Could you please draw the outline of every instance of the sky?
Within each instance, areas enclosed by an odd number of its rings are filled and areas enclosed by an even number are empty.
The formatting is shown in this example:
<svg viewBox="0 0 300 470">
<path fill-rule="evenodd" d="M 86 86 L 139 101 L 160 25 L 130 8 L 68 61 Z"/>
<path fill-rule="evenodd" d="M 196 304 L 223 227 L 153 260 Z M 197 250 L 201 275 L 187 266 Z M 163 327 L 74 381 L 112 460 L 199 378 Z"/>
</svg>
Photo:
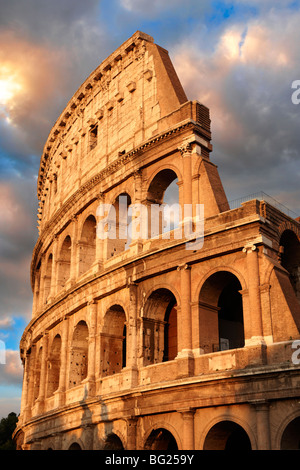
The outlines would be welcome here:
<svg viewBox="0 0 300 470">
<path fill-rule="evenodd" d="M 138 30 L 151 35 L 156 43 L 168 50 L 178 75 L 189 99 L 199 101 L 210 108 L 212 123 L 213 146 L 212 161 L 216 163 L 229 201 L 263 191 L 300 216 L 300 184 L 300 106 L 297 91 L 300 85 L 300 16 L 300 1 L 242 0 L 205 1 L 195 0 L 56 0 L 0 0 L 0 356 L 0 418 L 13 411 L 19 414 L 22 382 L 22 369 L 19 357 L 19 343 L 23 330 L 31 319 L 32 297 L 29 274 L 32 251 L 38 238 L 36 185 L 40 159 L 46 139 L 57 118 L 80 85 L 103 60 Z"/>
</svg>

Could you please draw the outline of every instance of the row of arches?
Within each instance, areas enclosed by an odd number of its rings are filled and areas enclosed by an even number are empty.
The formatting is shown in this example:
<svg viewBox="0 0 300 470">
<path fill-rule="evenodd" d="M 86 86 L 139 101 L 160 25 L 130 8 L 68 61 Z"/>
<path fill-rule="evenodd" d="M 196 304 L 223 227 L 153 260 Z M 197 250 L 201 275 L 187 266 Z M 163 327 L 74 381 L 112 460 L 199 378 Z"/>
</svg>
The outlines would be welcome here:
<svg viewBox="0 0 300 470">
<path fill-rule="evenodd" d="M 203 450 L 247 451 L 253 450 L 253 444 L 246 430 L 239 424 L 232 420 L 224 420 L 218 422 L 211 427 L 204 438 L 203 443 Z M 173 452 L 179 450 L 179 446 L 175 437 L 171 431 L 163 427 L 159 427 L 152 430 L 145 441 L 143 449 L 150 451 L 164 451 Z M 280 438 L 280 450 L 300 450 L 300 417 L 296 417 L 287 424 Z M 111 432 L 105 439 L 102 449 L 107 450 L 121 451 L 126 449 L 125 445 L 117 434 Z M 84 450 L 83 444 L 75 441 L 68 448 L 68 450 Z M 52 448 L 47 449 L 52 451 Z"/>
<path fill-rule="evenodd" d="M 128 192 L 121 192 L 110 205 L 103 204 L 103 214 L 99 219 L 99 207 L 94 204 L 91 210 L 78 228 L 80 232 L 76 237 L 71 229 L 58 237 L 58 245 L 56 249 L 50 247 L 45 254 L 44 259 L 40 258 L 36 266 L 34 292 L 36 309 L 42 308 L 45 304 L 65 287 L 70 279 L 77 279 L 90 270 L 95 263 L 111 259 L 129 249 L 132 241 L 132 232 L 137 229 L 132 223 L 134 218 L 131 209 L 133 202 Z M 144 203 L 144 208 L 157 207 L 144 219 L 148 226 L 146 237 L 152 237 L 165 232 L 169 232 L 178 227 L 179 217 L 176 211 L 180 212 L 178 178 L 176 172 L 170 169 L 164 169 L 156 174 L 149 186 Z M 174 208 L 171 212 L 165 208 L 169 206 Z M 109 212 L 105 211 L 107 206 L 110 206 Z M 103 227 L 99 222 L 102 218 Z"/>
<path fill-rule="evenodd" d="M 145 366 L 174 360 L 178 354 L 179 314 L 177 298 L 171 290 L 162 287 L 153 291 L 148 297 L 143 306 L 139 320 L 139 327 L 137 332 L 131 332 L 128 320 L 128 315 L 120 304 L 113 304 L 104 315 L 100 330 L 97 334 L 97 349 L 99 357 L 98 376 L 104 377 L 116 374 L 128 365 L 128 358 L 134 356 L 140 356 L 141 366 Z M 199 311 L 199 319 L 201 334 L 199 341 L 203 353 L 209 353 L 221 350 L 240 348 L 244 346 L 245 340 L 242 296 L 240 292 L 241 284 L 235 275 L 227 271 L 219 271 L 210 276 L 204 283 L 200 292 Z M 84 319 L 78 321 L 68 341 L 70 346 L 69 351 L 67 370 L 68 378 L 68 388 L 76 387 L 88 376 L 90 335 L 89 326 Z M 34 399 L 38 399 L 43 360 L 47 360 L 46 396 L 50 397 L 59 388 L 60 380 L 60 372 L 62 365 L 66 368 L 66 356 L 63 352 L 63 341 L 61 333 L 57 333 L 48 345 L 47 357 L 43 359 L 42 346 L 38 350 L 35 366 L 35 384 Z M 128 335 L 136 334 L 140 337 L 139 351 L 129 350 Z"/>
</svg>

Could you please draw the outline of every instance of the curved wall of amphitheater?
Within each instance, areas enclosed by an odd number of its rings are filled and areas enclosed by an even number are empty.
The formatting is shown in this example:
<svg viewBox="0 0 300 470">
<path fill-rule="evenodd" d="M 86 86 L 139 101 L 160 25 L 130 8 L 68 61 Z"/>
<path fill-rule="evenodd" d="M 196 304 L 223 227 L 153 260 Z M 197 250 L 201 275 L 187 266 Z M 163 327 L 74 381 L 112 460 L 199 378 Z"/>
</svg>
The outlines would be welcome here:
<svg viewBox="0 0 300 470">
<path fill-rule="evenodd" d="M 254 199 L 245 202 L 235 209 L 230 209 L 217 169 L 209 157 L 212 150 L 209 109 L 197 101 L 188 101 L 167 53 L 144 33 L 137 32 L 95 70 L 74 95 L 52 129 L 44 148 L 38 178 L 39 220 L 39 238 L 34 250 L 31 269 L 33 296 L 33 318 L 24 332 L 20 346 L 24 377 L 21 411 L 15 437 L 18 449 L 174 449 L 282 449 L 299 447 L 299 364 L 295 340 L 299 339 L 300 311 L 299 304 L 300 224 L 266 201 Z M 161 213 L 171 206 L 175 222 Z"/>
</svg>

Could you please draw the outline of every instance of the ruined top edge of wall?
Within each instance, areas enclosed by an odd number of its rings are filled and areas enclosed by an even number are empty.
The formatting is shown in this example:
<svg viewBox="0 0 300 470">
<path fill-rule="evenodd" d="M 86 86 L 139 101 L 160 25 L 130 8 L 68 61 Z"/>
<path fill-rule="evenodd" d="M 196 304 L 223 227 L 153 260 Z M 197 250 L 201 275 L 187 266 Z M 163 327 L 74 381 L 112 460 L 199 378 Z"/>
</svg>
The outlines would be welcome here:
<svg viewBox="0 0 300 470">
<path fill-rule="evenodd" d="M 38 195 L 42 188 L 45 176 L 53 150 L 70 124 L 75 114 L 77 115 L 93 97 L 98 90 L 109 89 L 109 84 L 117 76 L 118 81 L 122 78 L 122 74 L 117 74 L 116 71 L 120 63 L 121 70 L 132 56 L 135 63 L 140 62 L 145 54 L 152 57 L 152 70 L 143 70 L 145 80 L 151 81 L 153 75 L 157 84 L 157 98 L 161 111 L 161 117 L 173 111 L 188 99 L 187 98 L 176 73 L 167 51 L 161 47 L 156 45 L 152 37 L 142 32 L 138 31 L 126 41 L 103 61 L 89 76 L 78 89 L 69 101 L 52 128 L 47 139 L 41 159 L 38 182 Z M 132 76 L 132 80 L 137 77 Z"/>
</svg>

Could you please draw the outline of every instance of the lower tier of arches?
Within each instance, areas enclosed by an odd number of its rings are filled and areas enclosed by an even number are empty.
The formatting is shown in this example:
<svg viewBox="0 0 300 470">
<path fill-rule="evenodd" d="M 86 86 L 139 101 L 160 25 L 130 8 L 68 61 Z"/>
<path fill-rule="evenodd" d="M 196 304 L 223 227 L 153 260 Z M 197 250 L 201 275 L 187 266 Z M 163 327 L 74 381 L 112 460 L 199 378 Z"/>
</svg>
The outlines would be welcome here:
<svg viewBox="0 0 300 470">
<path fill-rule="evenodd" d="M 142 450 L 165 451 L 200 450 L 245 450 L 300 450 L 300 419 L 299 398 L 287 399 L 280 400 L 253 400 L 245 403 L 199 408 L 187 406 L 167 413 L 155 413 L 148 415 L 132 416 L 125 412 L 125 401 L 119 401 L 116 406 L 124 409 L 123 415 L 119 412 L 109 418 L 106 414 L 109 407 L 102 403 L 94 404 L 83 403 L 77 408 L 62 411 L 54 416 L 40 416 L 39 420 L 28 423 L 23 429 L 19 429 L 15 437 L 18 450 Z"/>
</svg>

